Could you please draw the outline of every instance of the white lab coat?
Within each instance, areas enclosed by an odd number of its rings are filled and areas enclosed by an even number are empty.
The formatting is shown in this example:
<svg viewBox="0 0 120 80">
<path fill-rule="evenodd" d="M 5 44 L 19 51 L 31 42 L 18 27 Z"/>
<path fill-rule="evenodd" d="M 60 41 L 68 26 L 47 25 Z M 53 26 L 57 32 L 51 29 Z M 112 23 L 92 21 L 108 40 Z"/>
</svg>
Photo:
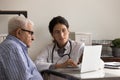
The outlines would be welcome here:
<svg viewBox="0 0 120 80">
<path fill-rule="evenodd" d="M 58 63 L 61 63 L 67 60 L 68 58 L 68 56 L 60 57 L 57 52 L 58 48 L 57 45 L 55 48 L 53 52 L 53 64 L 52 61 L 52 52 L 54 45 L 54 43 L 53 43 L 49 45 L 43 50 L 42 50 L 40 54 L 35 61 L 35 63 L 39 71 L 46 70 L 44 69 L 49 69 L 50 65 Z M 83 44 L 85 43 L 79 43 L 72 40 L 71 39 L 69 43 L 69 40 L 65 47 L 66 51 L 65 50 L 64 54 L 69 54 L 70 50 L 70 43 L 71 41 L 72 49 L 70 55 L 71 59 L 77 63 L 78 62 L 81 55 L 83 51 L 85 45 Z"/>
</svg>

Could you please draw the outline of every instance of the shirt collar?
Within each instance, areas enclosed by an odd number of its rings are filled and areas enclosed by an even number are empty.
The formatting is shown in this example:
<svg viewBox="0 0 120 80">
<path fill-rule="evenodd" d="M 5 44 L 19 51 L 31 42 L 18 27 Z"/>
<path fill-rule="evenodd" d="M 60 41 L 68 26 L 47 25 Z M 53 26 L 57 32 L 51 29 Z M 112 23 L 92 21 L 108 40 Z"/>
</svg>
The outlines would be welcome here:
<svg viewBox="0 0 120 80">
<path fill-rule="evenodd" d="M 67 50 L 68 48 L 69 50 L 70 44 L 69 40 L 68 40 L 66 45 L 63 47 Z M 60 49 L 56 44 L 55 48 L 56 52 L 59 48 Z"/>
<path fill-rule="evenodd" d="M 14 41 L 20 44 L 20 45 L 25 47 L 26 49 L 27 47 L 28 46 L 19 39 L 14 36 L 10 35 L 9 35 L 5 38 L 8 39 L 13 40 Z"/>
</svg>

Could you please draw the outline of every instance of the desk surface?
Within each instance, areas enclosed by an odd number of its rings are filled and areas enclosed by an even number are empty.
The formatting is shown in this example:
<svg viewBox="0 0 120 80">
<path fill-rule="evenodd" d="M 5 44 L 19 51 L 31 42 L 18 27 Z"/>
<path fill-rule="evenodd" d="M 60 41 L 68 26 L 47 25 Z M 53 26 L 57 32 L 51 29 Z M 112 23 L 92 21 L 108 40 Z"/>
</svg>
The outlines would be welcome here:
<svg viewBox="0 0 120 80">
<path fill-rule="evenodd" d="M 102 77 L 97 78 L 99 77 L 95 78 L 83 79 L 81 79 L 81 76 L 80 71 L 76 70 L 72 71 L 66 71 L 63 69 L 56 69 L 54 70 L 47 70 L 43 71 L 45 75 L 46 74 L 50 74 L 60 77 L 70 80 L 114 80 L 112 79 L 116 80 L 120 80 L 120 69 L 104 69 L 105 73 L 105 75 L 106 76 Z"/>
</svg>

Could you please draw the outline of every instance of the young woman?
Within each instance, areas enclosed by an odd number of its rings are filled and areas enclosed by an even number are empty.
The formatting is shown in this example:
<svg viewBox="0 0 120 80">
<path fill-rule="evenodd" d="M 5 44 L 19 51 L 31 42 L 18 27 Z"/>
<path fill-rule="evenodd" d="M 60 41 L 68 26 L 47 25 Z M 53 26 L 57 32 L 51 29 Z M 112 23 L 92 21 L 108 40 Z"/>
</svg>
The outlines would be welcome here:
<svg viewBox="0 0 120 80">
<path fill-rule="evenodd" d="M 50 21 L 49 26 L 49 31 L 51 35 L 53 38 L 53 43 L 49 45 L 43 50 L 42 50 L 40 54 L 37 58 L 35 62 L 37 67 L 40 71 L 47 69 L 63 68 L 68 67 L 77 67 L 77 66 L 79 62 L 79 60 L 82 55 L 82 54 L 84 47 L 84 43 L 79 43 L 69 39 L 69 35 L 70 31 L 69 30 L 69 26 L 68 22 L 64 17 L 58 16 L 56 17 L 55 17 Z"/>
</svg>

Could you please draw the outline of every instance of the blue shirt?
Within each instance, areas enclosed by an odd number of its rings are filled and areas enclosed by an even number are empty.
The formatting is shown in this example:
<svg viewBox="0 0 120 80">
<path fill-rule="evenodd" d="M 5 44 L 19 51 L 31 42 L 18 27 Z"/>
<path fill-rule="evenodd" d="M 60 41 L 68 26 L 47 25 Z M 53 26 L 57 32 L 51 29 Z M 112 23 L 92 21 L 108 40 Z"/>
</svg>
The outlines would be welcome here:
<svg viewBox="0 0 120 80">
<path fill-rule="evenodd" d="M 29 58 L 27 50 L 28 49 L 26 45 L 21 41 L 15 37 L 10 35 L 8 35 L 4 41 L 0 44 L 0 80 L 43 80 L 43 79 L 39 72 L 38 72 L 36 67 L 32 60 Z"/>
</svg>

